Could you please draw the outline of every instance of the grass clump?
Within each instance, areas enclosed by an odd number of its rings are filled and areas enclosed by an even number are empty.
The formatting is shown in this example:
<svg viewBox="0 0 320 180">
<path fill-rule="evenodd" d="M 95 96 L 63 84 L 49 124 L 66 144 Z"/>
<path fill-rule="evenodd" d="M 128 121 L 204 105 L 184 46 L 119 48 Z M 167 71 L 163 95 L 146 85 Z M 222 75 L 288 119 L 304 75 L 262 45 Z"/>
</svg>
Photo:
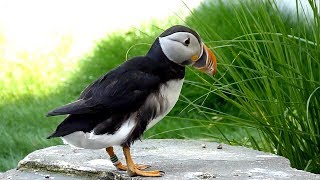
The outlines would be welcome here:
<svg viewBox="0 0 320 180">
<path fill-rule="evenodd" d="M 295 16 L 291 14 L 286 14 L 279 10 L 277 4 L 273 1 L 257 1 L 260 3 L 242 2 L 238 4 L 210 3 L 205 5 L 186 21 L 194 26 L 200 27 L 201 34 L 206 34 L 205 38 L 216 51 L 220 60 L 218 66 L 219 75 L 209 82 L 201 77 L 202 83 L 191 83 L 202 87 L 212 93 L 223 98 L 239 112 L 239 116 L 235 116 L 226 111 L 227 114 L 216 112 L 206 106 L 195 104 L 203 113 L 210 114 L 223 118 L 227 121 L 232 121 L 234 125 L 245 126 L 248 141 L 247 145 L 260 150 L 269 151 L 287 157 L 290 161 L 292 166 L 301 169 L 320 174 L 320 118 L 320 70 L 320 30 L 319 26 L 320 18 L 316 1 L 310 0 L 309 5 L 313 11 L 312 16 L 307 15 L 303 8 L 299 6 L 299 1 L 297 1 Z M 222 28 L 226 30 L 220 33 L 219 26 L 210 26 L 209 19 L 218 19 L 226 25 Z M 221 12 L 231 12 L 222 16 L 217 13 L 209 10 L 218 5 Z M 252 135 L 250 128 L 258 130 L 258 135 Z"/>
</svg>

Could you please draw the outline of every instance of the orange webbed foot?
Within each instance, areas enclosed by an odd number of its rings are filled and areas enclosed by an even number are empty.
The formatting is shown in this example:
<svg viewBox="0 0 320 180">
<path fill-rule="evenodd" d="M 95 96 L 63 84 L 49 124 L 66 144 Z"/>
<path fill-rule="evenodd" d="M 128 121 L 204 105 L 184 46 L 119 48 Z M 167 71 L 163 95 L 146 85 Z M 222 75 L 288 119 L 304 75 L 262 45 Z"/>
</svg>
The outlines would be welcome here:
<svg viewBox="0 0 320 180">
<path fill-rule="evenodd" d="M 140 166 L 135 165 L 131 157 L 130 148 L 128 147 L 123 147 L 123 151 L 126 159 L 127 165 L 127 172 L 129 176 L 136 176 L 153 177 L 160 177 L 164 175 L 164 172 L 162 171 L 157 170 L 151 171 L 143 171 L 138 168 Z M 140 167 L 145 167 L 144 165 Z"/>
</svg>

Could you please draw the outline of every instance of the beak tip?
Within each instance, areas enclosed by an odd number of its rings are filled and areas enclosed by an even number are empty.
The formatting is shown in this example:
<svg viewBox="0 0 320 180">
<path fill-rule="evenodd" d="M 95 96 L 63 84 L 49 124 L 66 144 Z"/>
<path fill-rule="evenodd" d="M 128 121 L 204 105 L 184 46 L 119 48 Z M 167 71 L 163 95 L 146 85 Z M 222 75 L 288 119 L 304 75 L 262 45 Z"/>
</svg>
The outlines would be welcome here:
<svg viewBox="0 0 320 180">
<path fill-rule="evenodd" d="M 212 71 L 210 72 L 212 76 L 215 76 L 217 69 L 217 65 L 216 58 L 213 52 L 207 47 L 206 48 L 208 55 L 208 60 L 211 61 L 211 65 Z"/>
</svg>

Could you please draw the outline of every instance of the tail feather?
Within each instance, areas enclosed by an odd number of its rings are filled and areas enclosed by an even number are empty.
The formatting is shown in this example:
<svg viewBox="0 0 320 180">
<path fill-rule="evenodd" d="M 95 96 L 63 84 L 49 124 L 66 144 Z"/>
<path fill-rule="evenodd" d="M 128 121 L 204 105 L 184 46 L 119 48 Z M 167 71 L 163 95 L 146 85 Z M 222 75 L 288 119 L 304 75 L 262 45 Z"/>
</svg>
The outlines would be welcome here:
<svg viewBox="0 0 320 180">
<path fill-rule="evenodd" d="M 93 130 L 94 128 L 95 127 L 103 121 L 108 118 L 108 115 L 104 114 L 94 114 L 96 115 L 88 114 L 72 114 L 68 116 L 67 116 L 65 120 L 59 124 L 55 131 L 50 135 L 46 138 L 49 139 L 57 137 L 62 137 L 77 131 L 89 132 Z"/>
</svg>

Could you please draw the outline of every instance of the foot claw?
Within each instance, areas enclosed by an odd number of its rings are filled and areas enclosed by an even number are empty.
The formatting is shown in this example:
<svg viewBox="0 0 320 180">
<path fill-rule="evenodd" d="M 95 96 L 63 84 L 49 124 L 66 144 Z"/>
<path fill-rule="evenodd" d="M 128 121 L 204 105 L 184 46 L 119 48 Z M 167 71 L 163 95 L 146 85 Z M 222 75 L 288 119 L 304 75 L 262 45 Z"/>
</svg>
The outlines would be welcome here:
<svg viewBox="0 0 320 180">
<path fill-rule="evenodd" d="M 160 171 L 159 170 L 160 174 L 161 177 L 165 175 L 165 172 L 164 171 Z"/>
</svg>

